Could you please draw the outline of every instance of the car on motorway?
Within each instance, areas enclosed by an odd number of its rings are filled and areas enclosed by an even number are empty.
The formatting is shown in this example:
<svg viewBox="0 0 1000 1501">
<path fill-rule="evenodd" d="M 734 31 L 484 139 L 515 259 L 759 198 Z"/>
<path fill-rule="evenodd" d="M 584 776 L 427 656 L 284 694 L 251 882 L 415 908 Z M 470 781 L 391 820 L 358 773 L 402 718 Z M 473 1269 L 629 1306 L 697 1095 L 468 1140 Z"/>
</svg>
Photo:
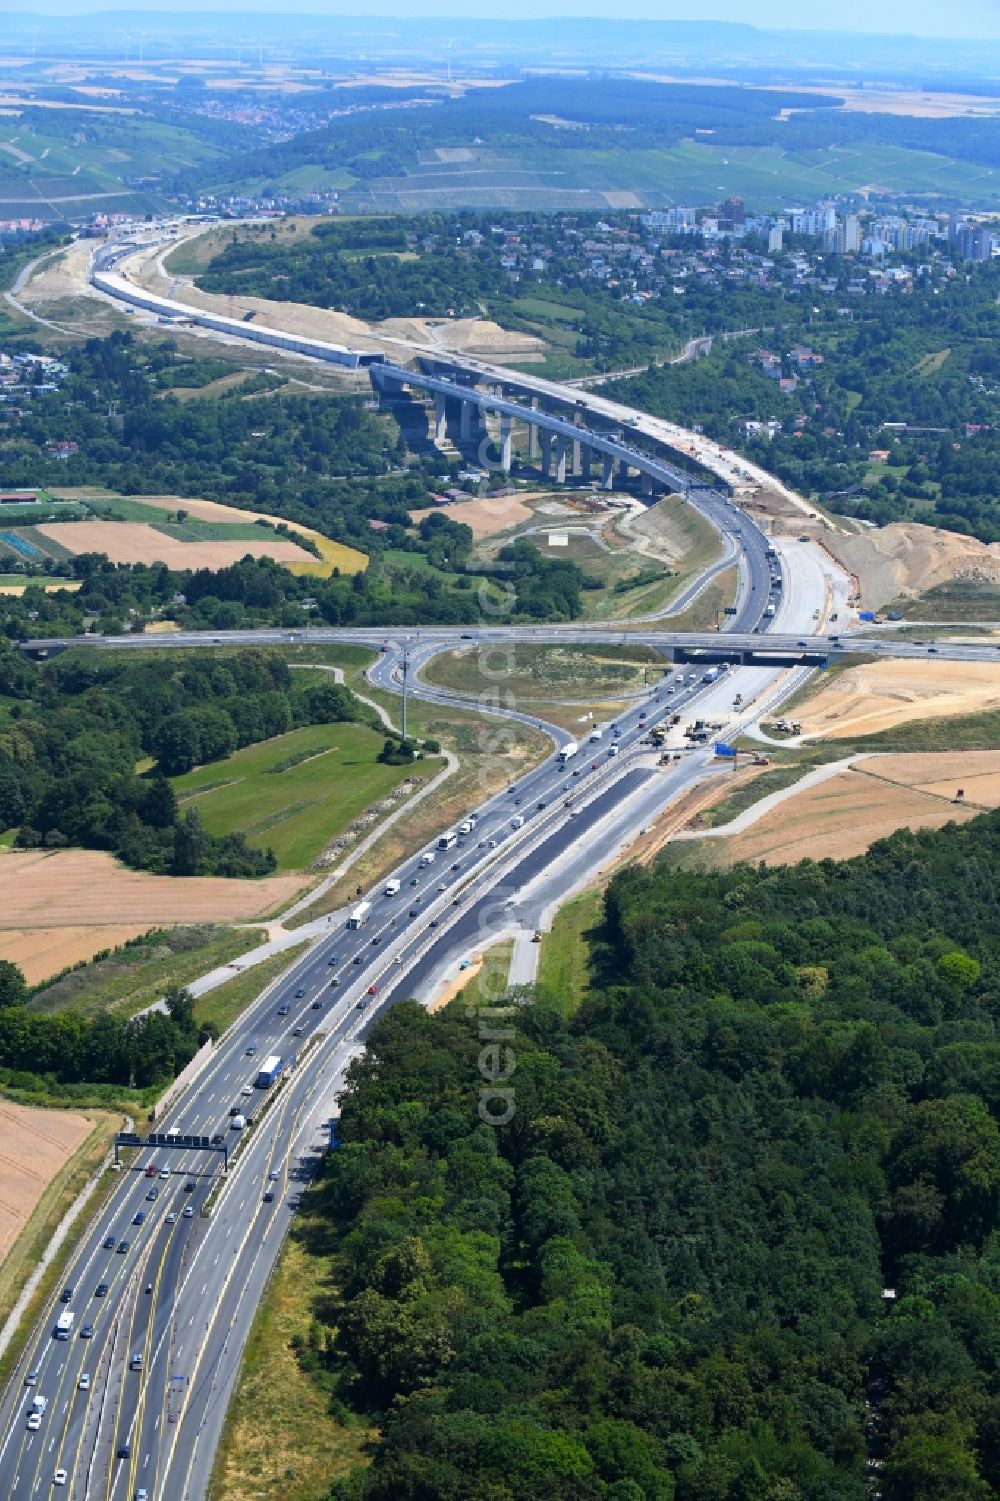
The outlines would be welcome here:
<svg viewBox="0 0 1000 1501">
<path fill-rule="evenodd" d="M 429 928 L 436 929 L 439 925 L 439 919 L 435 918 L 430 921 Z"/>
<path fill-rule="evenodd" d="M 94 1331 L 94 1327 L 92 1323 L 84 1323 L 80 1330 L 80 1339 L 89 1339 L 93 1337 Z"/>
<path fill-rule="evenodd" d="M 253 1086 L 248 1083 L 241 1088 L 241 1095 L 245 1097 L 250 1097 L 253 1093 Z"/>
<path fill-rule="evenodd" d="M 166 1224 L 172 1224 L 176 1223 L 177 1215 L 176 1211 L 170 1211 L 166 1216 Z"/>
<path fill-rule="evenodd" d="M 352 961 L 354 965 L 359 965 L 363 963 L 363 955 L 359 953 L 355 955 Z"/>
<path fill-rule="evenodd" d="M 83 1391 L 90 1390 L 91 1380 L 89 1373 L 85 1372 L 80 1375 L 78 1383 L 78 1390 Z"/>
<path fill-rule="evenodd" d="M 119 1459 L 130 1459 L 131 1449 L 129 1441 L 125 1440 L 118 1445 L 115 1456 Z"/>
<path fill-rule="evenodd" d="M 108 1250 L 114 1249 L 116 1243 L 114 1235 L 107 1235 L 103 1242 L 103 1249 Z"/>
<path fill-rule="evenodd" d="M 453 871 L 457 871 L 461 869 L 461 861 L 457 861 L 452 864 L 451 869 Z"/>
<path fill-rule="evenodd" d="M 117 1254 L 126 1254 L 129 1249 L 129 1241 L 124 1239 L 117 1244 Z"/>
<path fill-rule="evenodd" d="M 145 1176 L 148 1178 L 155 1178 L 157 1173 L 157 1168 L 155 1163 L 149 1163 L 145 1170 Z"/>
<path fill-rule="evenodd" d="M 144 1487 L 138 1487 L 135 1492 L 134 1501 L 148 1501 L 148 1490 Z"/>
<path fill-rule="evenodd" d="M 53 1485 L 62 1486 L 66 1484 L 67 1480 L 67 1472 L 65 1468 L 59 1468 L 54 1472 L 53 1479 Z"/>
<path fill-rule="evenodd" d="M 70 1302 L 74 1294 L 74 1289 L 72 1285 L 66 1285 L 60 1295 L 60 1302 L 65 1304 Z"/>
<path fill-rule="evenodd" d="M 372 936 L 371 943 L 372 946 L 378 946 L 381 941 L 381 936 L 377 934 Z"/>
<path fill-rule="evenodd" d="M 154 1202 L 158 1196 L 158 1190 L 155 1186 L 150 1188 L 145 1197 L 147 1202 Z"/>
<path fill-rule="evenodd" d="M 182 1217 L 190 1219 L 194 1214 L 193 1206 L 189 1203 L 183 1208 Z"/>
<path fill-rule="evenodd" d="M 27 1429 L 31 1431 L 35 1431 L 40 1430 L 42 1418 L 40 1413 L 36 1411 L 29 1414 L 26 1425 Z"/>
<path fill-rule="evenodd" d="M 100 1282 L 95 1290 L 94 1296 L 98 1298 L 102 1298 L 106 1296 L 109 1290 L 109 1284 L 105 1282 Z"/>
<path fill-rule="evenodd" d="M 414 876 L 409 883 L 411 887 L 415 887 L 419 885 L 419 878 Z"/>
<path fill-rule="evenodd" d="M 373 984 L 368 987 L 367 994 L 370 996 L 374 996 L 378 994 L 378 988 L 376 984 Z"/>
<path fill-rule="evenodd" d="M 168 1180 L 170 1176 L 170 1170 L 166 1168 L 162 1168 L 158 1175 L 161 1180 Z"/>
<path fill-rule="evenodd" d="M 39 1371 L 36 1369 L 32 1369 L 26 1375 L 24 1384 L 28 1387 L 36 1385 L 39 1377 Z"/>
<path fill-rule="evenodd" d="M 283 1017 L 288 1015 L 290 1010 L 290 1006 L 286 1003 L 278 1007 L 278 1016 Z"/>
<path fill-rule="evenodd" d="M 320 1010 L 322 1007 L 322 1003 L 317 997 L 311 1004 L 311 1010 Z"/>
<path fill-rule="evenodd" d="M 305 1028 L 301 1025 L 298 1025 L 292 1029 L 292 1035 L 295 1037 L 301 1036 Z"/>
<path fill-rule="evenodd" d="M 184 1185 L 184 1192 L 190 1193 L 196 1190 L 196 1183 L 194 1179 L 189 1178 Z"/>
<path fill-rule="evenodd" d="M 145 1217 L 145 1212 L 140 1210 L 136 1212 L 132 1222 L 134 1226 L 140 1226 L 144 1223 Z"/>
<path fill-rule="evenodd" d="M 537 805 L 537 810 L 540 811 L 544 810 L 547 806 L 547 802 L 544 800 L 540 800 Z"/>
<path fill-rule="evenodd" d="M 279 1181 L 280 1177 L 280 1172 L 276 1169 L 269 1170 L 269 1180 L 273 1182 Z"/>
<path fill-rule="evenodd" d="M 263 1196 L 263 1203 L 270 1203 L 274 1201 L 274 1191 L 271 1189 L 265 1189 Z"/>
<path fill-rule="evenodd" d="M 408 913 L 408 917 L 412 919 L 417 917 L 419 913 L 417 908 L 411 908 Z"/>
<path fill-rule="evenodd" d="M 245 1056 L 249 1057 L 253 1057 L 256 1053 L 256 1049 L 254 1045 L 249 1045 L 245 1051 Z"/>
<path fill-rule="evenodd" d="M 296 989 L 295 994 L 295 998 L 301 998 L 305 996 L 305 987 L 300 986 Z"/>
</svg>

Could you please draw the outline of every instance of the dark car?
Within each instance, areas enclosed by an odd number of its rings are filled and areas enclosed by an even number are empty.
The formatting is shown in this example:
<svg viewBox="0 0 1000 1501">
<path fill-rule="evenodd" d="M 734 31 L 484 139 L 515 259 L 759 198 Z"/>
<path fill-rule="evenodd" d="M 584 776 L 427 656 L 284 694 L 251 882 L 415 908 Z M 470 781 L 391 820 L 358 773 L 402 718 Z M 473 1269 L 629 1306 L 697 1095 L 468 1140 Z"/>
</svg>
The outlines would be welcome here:
<svg viewBox="0 0 1000 1501">
<path fill-rule="evenodd" d="M 363 961 L 363 957 L 360 953 L 354 956 L 353 961 L 352 961 L 354 965 L 360 965 Z"/>
<path fill-rule="evenodd" d="M 322 1004 L 320 1000 L 316 998 L 311 1004 L 311 1009 L 315 1010 L 319 1010 L 322 1008 Z"/>
<path fill-rule="evenodd" d="M 304 997 L 305 993 L 305 988 L 300 986 L 295 990 L 295 996 L 298 998 Z"/>
<path fill-rule="evenodd" d="M 100 1298 L 102 1298 L 106 1296 L 109 1290 L 109 1284 L 105 1282 L 101 1282 L 96 1288 L 94 1296 Z"/>
<path fill-rule="evenodd" d="M 333 954 L 328 960 L 328 967 L 333 967 L 337 964 L 338 960 L 337 956 Z"/>
<path fill-rule="evenodd" d="M 190 1179 L 185 1182 L 184 1187 L 184 1192 L 193 1192 L 197 1185 L 193 1179 Z"/>
<path fill-rule="evenodd" d="M 80 1332 L 80 1338 L 89 1339 L 93 1337 L 94 1331 L 94 1327 L 92 1323 L 86 1323 L 82 1325 Z"/>
<path fill-rule="evenodd" d="M 117 1446 L 116 1457 L 120 1459 L 126 1459 L 130 1458 L 131 1449 L 129 1441 L 124 1441 Z"/>
<path fill-rule="evenodd" d="M 140 1226 L 144 1223 L 145 1217 L 145 1211 L 137 1211 L 133 1219 L 133 1225 Z"/>
<path fill-rule="evenodd" d="M 288 1015 L 290 1008 L 287 1003 L 282 1005 L 278 1009 L 278 1016 L 284 1017 Z"/>
<path fill-rule="evenodd" d="M 417 908 L 410 908 L 408 915 L 410 919 L 417 917 L 419 914 Z"/>
<path fill-rule="evenodd" d="M 116 1244 L 114 1235 L 107 1235 L 103 1242 L 103 1248 L 107 1250 L 113 1250 Z"/>
<path fill-rule="evenodd" d="M 117 1254 L 126 1254 L 129 1249 L 129 1241 L 122 1239 L 117 1246 Z"/>
<path fill-rule="evenodd" d="M 371 940 L 371 946 L 376 946 L 380 944 L 381 940 L 380 935 L 375 934 Z"/>
<path fill-rule="evenodd" d="M 544 799 L 538 802 L 537 807 L 538 811 L 542 811 L 547 807 L 547 803 Z"/>
<path fill-rule="evenodd" d="M 461 869 L 461 862 L 455 861 L 451 867 L 452 871 L 457 871 Z"/>
<path fill-rule="evenodd" d="M 60 1302 L 65 1304 L 70 1302 L 74 1294 L 74 1288 L 70 1285 L 66 1285 L 60 1295 Z"/>
</svg>

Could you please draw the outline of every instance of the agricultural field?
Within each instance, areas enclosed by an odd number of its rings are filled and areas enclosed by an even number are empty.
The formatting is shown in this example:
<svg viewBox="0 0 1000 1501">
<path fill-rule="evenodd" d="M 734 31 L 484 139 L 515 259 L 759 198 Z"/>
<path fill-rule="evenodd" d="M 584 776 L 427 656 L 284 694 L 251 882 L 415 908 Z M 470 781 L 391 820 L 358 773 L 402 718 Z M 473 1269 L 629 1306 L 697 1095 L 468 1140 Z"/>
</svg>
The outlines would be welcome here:
<svg viewBox="0 0 1000 1501">
<path fill-rule="evenodd" d="M 938 752 L 862 757 L 836 774 L 793 786 L 772 806 L 752 808 L 740 816 L 730 835 L 724 823 L 708 835 L 697 830 L 698 862 L 728 865 L 740 861 L 790 865 L 804 858 L 841 860 L 859 854 L 900 828 L 924 829 L 965 822 L 985 810 L 1000 807 L 1000 751 Z M 965 795 L 956 801 L 959 788 Z"/>
<path fill-rule="evenodd" d="M 0 849 L 0 931 L 33 930 L 41 935 L 53 927 L 106 927 L 110 924 L 148 928 L 175 923 L 241 922 L 264 916 L 288 902 L 301 888 L 303 878 L 287 874 L 249 880 L 214 877 L 167 877 L 127 869 L 104 852 L 78 849 L 17 851 Z"/>
<path fill-rule="evenodd" d="M 425 782 L 435 775 L 442 763 L 433 757 L 410 766 L 388 766 L 375 760 L 383 738 L 368 728 L 347 722 L 309 726 L 235 753 L 224 762 L 204 766 L 172 781 L 182 810 L 197 806 L 207 831 L 218 836 L 240 830 L 252 844 L 273 848 L 281 871 L 303 870 L 314 862 L 327 845 L 370 807 L 390 794 L 411 775 Z"/>
<path fill-rule="evenodd" d="M 0 1099 L 0 1136 L 4 1145 L 0 1151 L 0 1263 L 5 1258 L 16 1238 L 27 1222 L 47 1185 L 93 1130 L 93 1122 L 74 1112 L 28 1108 Z"/>
<path fill-rule="evenodd" d="M 280 563 L 308 563 L 310 554 L 292 541 L 267 535 L 262 529 L 253 530 L 245 525 L 212 524 L 206 530 L 197 522 L 171 527 L 163 524 L 153 527 L 142 522 L 87 521 L 48 524 L 38 527 L 42 539 L 73 554 L 97 552 L 106 554 L 113 563 L 163 562 L 173 569 L 222 568 L 238 561 L 247 554 L 269 557 Z"/>
</svg>

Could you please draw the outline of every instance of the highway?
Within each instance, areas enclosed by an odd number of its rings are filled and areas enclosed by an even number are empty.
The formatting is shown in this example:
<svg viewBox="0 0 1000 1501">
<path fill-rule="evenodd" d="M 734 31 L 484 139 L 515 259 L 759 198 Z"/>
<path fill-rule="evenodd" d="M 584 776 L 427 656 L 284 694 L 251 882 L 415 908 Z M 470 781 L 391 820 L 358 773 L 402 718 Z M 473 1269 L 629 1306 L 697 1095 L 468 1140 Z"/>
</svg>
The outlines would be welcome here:
<svg viewBox="0 0 1000 1501">
<path fill-rule="evenodd" d="M 671 633 L 654 620 L 627 632 L 575 626 L 271 631 L 82 638 L 89 649 L 181 649 L 203 645 L 351 641 L 382 648 L 370 675 L 379 686 L 398 692 L 407 662 L 410 692 L 433 701 L 462 701 L 423 682 L 419 672 L 436 651 L 504 642 L 631 641 L 671 650 L 773 654 L 771 660 L 724 664 L 718 678 L 703 663 L 671 667 L 649 693 L 571 751 L 563 732 L 514 707 L 484 709 L 548 727 L 557 747 L 543 762 L 469 811 L 465 833 L 455 826 L 412 854 L 365 899 L 371 906 L 355 928 L 345 908 L 322 923 L 309 950 L 241 1015 L 155 1129 L 215 1141 L 216 1146 L 142 1146 L 111 1182 L 106 1201 L 73 1251 L 63 1282 L 70 1292 L 64 1305 L 55 1294 L 31 1337 L 23 1360 L 0 1396 L 0 1495 L 15 1501 L 61 1493 L 78 1501 L 199 1501 L 204 1495 L 247 1333 L 302 1189 L 325 1148 L 345 1069 L 380 1012 L 406 995 L 422 997 L 483 935 L 532 927 L 546 906 L 595 869 L 628 835 L 712 771 L 712 748 L 673 749 L 665 767 L 647 744 L 652 727 L 672 719 L 725 717 L 733 734 L 803 679 L 808 663 L 842 649 L 921 656 L 927 645 L 830 638 L 825 619 L 836 596 L 827 564 L 809 545 L 771 541 L 723 495 L 705 491 L 697 501 L 741 558 L 742 583 L 731 632 Z M 284 1061 L 282 1078 L 267 1088 L 254 1083 L 261 1061 L 273 1053 Z M 69 1339 L 53 1337 L 62 1310 L 74 1315 Z M 28 651 L 52 653 L 73 642 L 25 642 Z M 28 1427 L 31 1403 L 46 1399 L 38 1427 Z M 236 1149 L 227 1174 L 218 1142 Z"/>
</svg>

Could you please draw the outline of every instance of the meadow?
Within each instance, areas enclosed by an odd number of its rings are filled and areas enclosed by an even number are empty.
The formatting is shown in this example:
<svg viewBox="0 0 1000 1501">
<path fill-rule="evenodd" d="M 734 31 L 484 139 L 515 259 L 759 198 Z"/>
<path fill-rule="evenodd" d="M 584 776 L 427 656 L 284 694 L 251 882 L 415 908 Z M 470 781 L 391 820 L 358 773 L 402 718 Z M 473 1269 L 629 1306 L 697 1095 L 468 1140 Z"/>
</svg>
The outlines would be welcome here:
<svg viewBox="0 0 1000 1501">
<path fill-rule="evenodd" d="M 357 724 L 335 723 L 310 726 L 237 752 L 225 761 L 208 764 L 172 781 L 183 811 L 196 806 L 207 831 L 218 836 L 241 830 L 252 844 L 273 848 L 281 871 L 305 869 L 360 814 L 391 792 L 411 773 L 429 781 L 442 763 L 431 757 L 414 767 L 385 765 L 375 760 L 383 739 L 378 733 Z"/>
</svg>

